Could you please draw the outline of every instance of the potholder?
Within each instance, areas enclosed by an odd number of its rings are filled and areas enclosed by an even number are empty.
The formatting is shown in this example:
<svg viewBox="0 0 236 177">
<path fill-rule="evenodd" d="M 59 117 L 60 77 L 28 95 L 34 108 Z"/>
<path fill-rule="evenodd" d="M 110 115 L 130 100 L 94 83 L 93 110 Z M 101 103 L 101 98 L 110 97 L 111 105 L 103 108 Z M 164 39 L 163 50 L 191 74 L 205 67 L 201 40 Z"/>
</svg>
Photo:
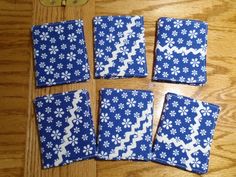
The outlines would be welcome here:
<svg viewBox="0 0 236 177">
<path fill-rule="evenodd" d="M 92 117 L 91 112 L 89 94 L 87 90 L 78 90 L 76 91 L 68 92 L 40 97 L 35 99 L 35 108 L 38 127 L 41 145 L 42 163 L 44 168 L 64 165 L 72 162 L 90 158 L 92 158 L 95 156 L 96 148 L 96 144 L 95 135 Z"/>
<path fill-rule="evenodd" d="M 33 44 L 34 52 L 36 79 L 36 86 L 40 87 L 47 86 L 69 83 L 73 83 L 87 80 L 90 78 L 87 52 L 84 35 L 83 24 L 83 20 L 72 20 L 70 21 L 66 21 L 54 23 L 49 23 L 41 25 L 36 25 L 32 27 Z"/>
<path fill-rule="evenodd" d="M 219 106 L 215 105 L 172 93 L 167 93 L 162 114 L 157 133 L 154 144 L 153 151 L 153 161 L 159 162 L 164 164 L 168 164 L 174 166 L 190 171 L 198 173 L 206 173 L 208 169 L 208 164 L 210 153 L 210 149 L 218 115 L 220 110 Z"/>
<path fill-rule="evenodd" d="M 146 55 L 145 50 L 144 27 L 144 21 L 143 17 L 139 16 L 98 16 L 94 18 L 94 40 L 95 62 L 95 76 L 98 78 L 116 78 L 139 77 L 143 77 L 147 76 Z"/>
<path fill-rule="evenodd" d="M 206 73 L 206 61 L 207 39 L 207 34 L 208 28 L 207 23 L 201 21 L 184 19 L 164 18 L 164 17 L 159 19 L 158 24 L 156 50 L 156 60 L 154 66 L 154 73 L 153 80 L 160 81 L 164 81 L 178 83 L 183 83 L 193 85 L 201 85 L 205 84 L 207 80 Z"/>
<path fill-rule="evenodd" d="M 100 100 L 99 129 L 97 151 L 97 155 L 99 159 L 112 160 L 119 160 L 123 159 L 136 160 L 148 160 L 151 158 L 152 136 L 153 107 L 153 94 L 151 91 L 139 90 L 106 89 L 105 89 L 100 90 Z"/>
</svg>

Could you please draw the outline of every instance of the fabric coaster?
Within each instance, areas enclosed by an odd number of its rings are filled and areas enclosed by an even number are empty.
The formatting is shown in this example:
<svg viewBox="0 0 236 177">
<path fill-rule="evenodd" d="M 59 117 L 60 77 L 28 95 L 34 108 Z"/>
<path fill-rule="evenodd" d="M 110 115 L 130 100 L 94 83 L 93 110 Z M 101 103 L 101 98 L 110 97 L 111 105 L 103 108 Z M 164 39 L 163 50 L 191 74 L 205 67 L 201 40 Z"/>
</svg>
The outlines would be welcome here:
<svg viewBox="0 0 236 177">
<path fill-rule="evenodd" d="M 100 109 L 99 130 L 97 150 L 98 159 L 113 160 L 129 159 L 130 160 L 149 160 L 152 156 L 151 150 L 152 148 L 152 132 L 153 110 L 153 94 L 151 91 L 139 90 L 106 89 L 105 89 L 100 90 L 100 98 L 101 104 Z"/>
<path fill-rule="evenodd" d="M 145 50 L 144 27 L 144 21 L 143 17 L 139 16 L 98 16 L 94 18 L 94 39 L 95 61 L 96 62 L 95 69 L 95 77 L 100 78 L 116 78 L 139 77 L 147 77 L 146 55 Z"/>
<path fill-rule="evenodd" d="M 158 22 L 158 29 L 156 49 L 156 60 L 154 66 L 154 73 L 153 80 L 158 81 L 190 84 L 191 85 L 201 85 L 205 84 L 207 80 L 206 65 L 207 36 L 208 27 L 207 23 L 195 20 L 180 19 L 168 18 L 160 18 Z"/>
<path fill-rule="evenodd" d="M 190 171 L 201 174 L 207 172 L 211 145 L 218 115 L 220 110 L 219 106 L 197 100 L 172 93 L 167 93 L 162 114 L 157 133 L 154 144 L 153 151 L 153 161 L 159 162 L 164 164 L 168 164 L 174 166 Z"/>
<path fill-rule="evenodd" d="M 36 76 L 36 86 L 39 87 L 70 83 L 85 81 L 90 78 L 87 51 L 85 44 L 83 25 L 83 20 L 72 20 L 70 21 L 66 21 L 54 23 L 49 23 L 41 25 L 37 25 L 32 27 L 33 42 Z"/>
<path fill-rule="evenodd" d="M 41 143 L 42 163 L 44 168 L 59 166 L 71 163 L 72 162 L 95 157 L 96 150 L 96 144 L 95 135 L 92 117 L 91 112 L 89 94 L 87 90 L 76 90 L 78 91 L 67 92 L 35 98 L 35 108 L 40 139 Z"/>
</svg>

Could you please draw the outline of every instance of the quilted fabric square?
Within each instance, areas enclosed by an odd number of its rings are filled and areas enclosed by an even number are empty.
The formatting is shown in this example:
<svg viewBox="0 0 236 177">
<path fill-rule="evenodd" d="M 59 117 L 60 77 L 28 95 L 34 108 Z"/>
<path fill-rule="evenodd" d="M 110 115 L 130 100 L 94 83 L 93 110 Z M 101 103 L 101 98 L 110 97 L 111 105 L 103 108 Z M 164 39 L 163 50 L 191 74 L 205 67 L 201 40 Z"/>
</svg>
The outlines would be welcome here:
<svg viewBox="0 0 236 177">
<path fill-rule="evenodd" d="M 207 23 L 195 20 L 180 19 L 168 18 L 160 18 L 158 22 L 158 29 L 156 49 L 156 62 L 155 64 L 153 80 L 159 81 L 163 81 L 179 83 L 183 83 L 193 85 L 201 85 L 205 84 L 207 80 L 206 67 L 206 61 L 207 39 L 207 34 L 208 28 Z"/>
<path fill-rule="evenodd" d="M 44 86 L 48 86 L 69 83 L 84 81 L 88 80 L 90 77 L 87 50 L 85 45 L 85 41 L 83 27 L 83 20 L 72 20 L 70 21 L 66 21 L 54 23 L 49 23 L 41 25 L 33 26 L 32 30 L 34 53 L 36 76 L 36 86 L 40 87 Z"/>
<path fill-rule="evenodd" d="M 89 94 L 87 90 L 76 90 L 78 91 L 67 92 L 39 97 L 35 99 L 35 105 L 36 115 L 38 126 L 41 144 L 42 163 L 44 168 L 59 166 L 65 165 L 75 161 L 92 158 L 95 156 L 96 148 L 96 144 L 95 135 L 92 117 L 91 112 Z"/>
<path fill-rule="evenodd" d="M 123 160 L 127 159 L 132 160 L 149 160 L 152 156 L 151 150 L 152 148 L 152 131 L 153 109 L 153 94 L 151 91 L 137 90 L 108 89 L 107 89 L 102 89 L 100 92 L 100 98 L 101 102 L 100 109 L 99 132 L 98 138 L 97 153 L 98 159 L 113 160 Z"/>
<path fill-rule="evenodd" d="M 172 93 L 167 93 L 166 98 L 160 122 L 154 144 L 153 149 L 153 161 L 159 162 L 164 164 L 168 164 L 174 166 L 193 172 L 202 174 L 208 172 L 208 165 L 210 153 L 210 149 L 217 120 L 219 112 L 220 111 L 219 106 L 197 100 Z"/>
<path fill-rule="evenodd" d="M 95 67 L 95 77 L 100 78 L 116 78 L 139 77 L 143 77 L 147 76 L 146 56 L 145 51 L 144 26 L 144 21 L 143 17 L 139 16 L 98 16 L 94 18 L 94 37 L 95 59 L 96 64 Z"/>
</svg>

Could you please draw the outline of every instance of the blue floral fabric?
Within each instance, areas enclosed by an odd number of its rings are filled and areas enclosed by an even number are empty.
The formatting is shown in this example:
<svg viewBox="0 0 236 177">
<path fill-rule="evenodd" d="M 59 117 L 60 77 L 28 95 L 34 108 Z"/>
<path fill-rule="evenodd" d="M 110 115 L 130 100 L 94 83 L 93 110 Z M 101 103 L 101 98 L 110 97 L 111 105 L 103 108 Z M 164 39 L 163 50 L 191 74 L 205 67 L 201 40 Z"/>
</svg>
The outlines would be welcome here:
<svg viewBox="0 0 236 177">
<path fill-rule="evenodd" d="M 70 21 L 66 21 L 54 23 L 49 23 L 41 25 L 33 26 L 32 29 L 34 52 L 35 63 L 36 77 L 36 86 L 40 87 L 47 86 L 84 81 L 90 79 L 87 51 L 85 44 L 84 34 L 83 27 L 83 20 L 72 20 Z"/>
<path fill-rule="evenodd" d="M 137 77 L 143 77 L 147 76 L 146 56 L 145 51 L 144 26 L 144 21 L 143 17 L 139 16 L 98 16 L 94 18 L 94 40 L 95 62 L 96 62 L 95 69 L 95 77 L 100 78 L 114 78 Z"/>
<path fill-rule="evenodd" d="M 207 38 L 207 34 L 208 28 L 206 23 L 200 21 L 183 19 L 165 18 L 164 17 L 159 19 L 158 24 L 158 29 L 156 49 L 156 59 L 155 63 L 153 80 L 159 81 L 163 81 L 179 83 L 184 83 L 192 85 L 201 85 L 205 84 L 207 80 L 206 73 L 206 60 Z"/>
<path fill-rule="evenodd" d="M 112 160 L 119 160 L 123 159 L 136 160 L 147 160 L 151 159 L 152 155 L 151 151 L 152 147 L 152 132 L 153 110 L 153 94 L 151 91 L 137 90 L 108 89 L 107 89 L 102 89 L 100 92 L 100 98 L 101 102 L 100 107 L 99 126 L 99 130 L 97 150 L 97 155 L 99 159 Z"/>
<path fill-rule="evenodd" d="M 159 162 L 164 164 L 168 164 L 174 166 L 190 171 L 202 174 L 207 172 L 208 168 L 208 164 L 210 153 L 210 149 L 217 120 L 219 112 L 220 111 L 219 106 L 197 100 L 172 93 L 167 93 L 165 101 L 163 111 L 159 125 L 153 148 L 153 161 Z"/>
<path fill-rule="evenodd" d="M 44 168 L 64 165 L 72 162 L 95 157 L 96 150 L 96 144 L 95 135 L 92 117 L 91 112 L 89 94 L 87 90 L 76 90 L 78 91 L 67 92 L 35 98 L 35 106 L 37 121 L 39 132 L 41 144 L 42 162 Z"/>
</svg>

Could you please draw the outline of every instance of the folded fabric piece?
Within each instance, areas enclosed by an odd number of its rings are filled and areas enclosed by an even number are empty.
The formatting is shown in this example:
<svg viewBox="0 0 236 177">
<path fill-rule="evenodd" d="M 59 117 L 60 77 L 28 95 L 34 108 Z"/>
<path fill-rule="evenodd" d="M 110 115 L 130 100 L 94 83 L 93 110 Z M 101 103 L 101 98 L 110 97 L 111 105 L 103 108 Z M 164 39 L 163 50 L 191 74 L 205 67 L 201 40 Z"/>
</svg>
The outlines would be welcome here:
<svg viewBox="0 0 236 177">
<path fill-rule="evenodd" d="M 68 92 L 40 97 L 36 98 L 35 103 L 35 107 L 38 126 L 41 144 L 42 162 L 44 168 L 64 165 L 72 162 L 95 157 L 96 150 L 96 144 L 95 135 L 92 117 L 91 112 L 89 94 L 87 90 L 78 90 L 76 91 Z"/>
<path fill-rule="evenodd" d="M 206 23 L 201 21 L 193 20 L 182 19 L 166 18 L 160 18 L 158 22 L 158 29 L 156 49 L 156 59 L 154 69 L 154 73 L 153 80 L 159 81 L 163 81 L 179 83 L 183 83 L 193 85 L 201 85 L 205 84 L 207 80 L 206 73 L 206 60 L 207 38 L 207 34 L 208 28 Z"/>
<path fill-rule="evenodd" d="M 32 29 L 33 41 L 34 53 L 36 76 L 36 86 L 40 87 L 47 86 L 85 81 L 90 78 L 88 61 L 87 52 L 85 44 L 83 25 L 83 20 L 72 20 L 70 21 L 66 21 L 54 23 L 49 23 L 41 25 L 33 26 Z"/>
<path fill-rule="evenodd" d="M 100 96 L 101 104 L 100 109 L 99 130 L 97 152 L 98 159 L 113 160 L 129 159 L 130 160 L 147 160 L 151 159 L 152 155 L 151 151 L 152 147 L 152 132 L 153 110 L 153 94 L 151 91 L 139 90 L 106 89 L 105 89 L 100 90 Z"/>
<path fill-rule="evenodd" d="M 174 166 L 193 172 L 202 174 L 208 172 L 208 165 L 210 153 L 210 149 L 217 120 L 219 112 L 220 111 L 219 106 L 197 100 L 172 93 L 167 93 L 162 114 L 160 122 L 154 144 L 153 149 L 153 161 L 159 162 L 164 164 L 168 164 Z"/>
<path fill-rule="evenodd" d="M 139 77 L 143 77 L 147 76 L 146 56 L 145 51 L 144 26 L 144 21 L 143 17 L 139 16 L 98 16 L 94 18 L 94 39 L 95 61 L 96 62 L 95 69 L 95 77 L 100 78 L 116 78 Z"/>
</svg>

